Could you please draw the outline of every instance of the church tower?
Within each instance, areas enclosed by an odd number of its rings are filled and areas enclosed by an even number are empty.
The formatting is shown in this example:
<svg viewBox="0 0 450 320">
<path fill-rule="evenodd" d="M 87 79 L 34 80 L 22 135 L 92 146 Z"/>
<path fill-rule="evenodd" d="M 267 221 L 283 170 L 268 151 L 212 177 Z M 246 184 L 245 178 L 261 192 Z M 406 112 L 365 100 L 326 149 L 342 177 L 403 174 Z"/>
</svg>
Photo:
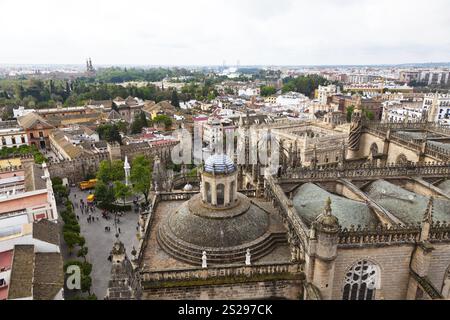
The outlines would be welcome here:
<svg viewBox="0 0 450 320">
<path fill-rule="evenodd" d="M 311 243 L 309 255 L 309 259 L 314 259 L 314 261 L 310 261 L 308 273 L 310 277 L 309 281 L 319 289 L 323 299 L 328 300 L 332 299 L 332 290 L 334 279 L 334 268 L 337 255 L 338 233 L 340 229 L 338 218 L 332 214 L 331 203 L 331 199 L 328 197 L 323 213 L 319 215 L 313 223 L 311 230 Z"/>
</svg>

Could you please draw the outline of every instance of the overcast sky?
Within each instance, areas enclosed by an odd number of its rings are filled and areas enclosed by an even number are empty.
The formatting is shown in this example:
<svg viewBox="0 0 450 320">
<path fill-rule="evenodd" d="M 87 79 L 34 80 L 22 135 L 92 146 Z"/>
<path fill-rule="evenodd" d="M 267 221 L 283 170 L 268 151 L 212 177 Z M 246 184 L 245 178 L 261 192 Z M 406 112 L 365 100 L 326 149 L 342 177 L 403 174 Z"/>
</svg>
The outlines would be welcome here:
<svg viewBox="0 0 450 320">
<path fill-rule="evenodd" d="M 198 65 L 221 65 L 224 59 L 228 65 L 235 65 L 238 60 L 244 65 L 381 64 L 419 62 L 439 62 L 450 61 L 450 1 L 446 0 L 229 0 L 62 0 L 0 0 L 0 63 L 64 63 L 83 64 L 86 57 L 92 57 L 94 64 Z"/>
</svg>

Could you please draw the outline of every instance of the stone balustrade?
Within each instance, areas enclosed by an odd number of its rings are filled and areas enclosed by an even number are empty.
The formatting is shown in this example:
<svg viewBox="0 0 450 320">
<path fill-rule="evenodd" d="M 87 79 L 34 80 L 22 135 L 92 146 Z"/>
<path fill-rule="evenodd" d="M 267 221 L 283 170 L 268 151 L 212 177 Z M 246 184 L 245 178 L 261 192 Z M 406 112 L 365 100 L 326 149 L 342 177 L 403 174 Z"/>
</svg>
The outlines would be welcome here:
<svg viewBox="0 0 450 320">
<path fill-rule="evenodd" d="M 285 182 L 303 180 L 313 180 L 317 181 L 334 180 L 344 178 L 356 179 L 361 178 L 368 179 L 372 178 L 395 177 L 413 176 L 432 177 L 439 177 L 450 176 L 450 162 L 443 162 L 439 163 L 433 162 L 426 162 L 428 163 L 404 164 L 390 164 L 378 166 L 369 164 L 355 166 L 350 164 L 346 165 L 342 168 L 329 168 L 321 170 L 314 170 L 307 168 L 300 168 L 291 170 L 277 180 L 281 182 Z"/>
<path fill-rule="evenodd" d="M 391 244 L 408 243 L 412 244 L 418 242 L 420 238 L 421 228 L 421 223 L 416 224 L 393 226 L 394 227 L 380 226 L 376 228 L 360 227 L 362 226 L 355 227 L 353 226 L 349 229 L 340 229 L 338 246 L 348 246 L 374 244 Z M 432 224 L 428 239 L 432 242 L 450 241 L 450 224 L 444 223 L 437 221 Z"/>
<path fill-rule="evenodd" d="M 250 266 L 242 265 L 228 265 L 216 267 L 214 266 L 203 269 L 195 268 L 165 270 L 147 271 L 141 272 L 141 280 L 144 282 L 187 281 L 204 280 L 218 278 L 230 278 L 243 276 L 248 278 L 252 277 L 272 275 L 299 275 L 303 272 L 300 264 L 290 263 L 269 263 L 267 264 L 255 264 Z"/>
</svg>

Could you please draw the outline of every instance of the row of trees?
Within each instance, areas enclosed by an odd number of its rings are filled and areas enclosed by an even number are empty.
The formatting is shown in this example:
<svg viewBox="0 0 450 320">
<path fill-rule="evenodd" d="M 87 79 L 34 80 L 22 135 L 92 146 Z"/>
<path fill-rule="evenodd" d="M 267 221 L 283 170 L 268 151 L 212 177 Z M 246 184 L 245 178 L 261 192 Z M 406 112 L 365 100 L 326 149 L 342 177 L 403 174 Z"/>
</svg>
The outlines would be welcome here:
<svg viewBox="0 0 450 320">
<path fill-rule="evenodd" d="M 215 99 L 219 94 L 216 89 L 213 81 L 207 80 L 203 84 L 195 83 L 190 83 L 184 86 L 181 90 L 181 100 L 186 101 L 193 99 L 201 101 L 206 101 L 206 100 L 210 101 Z"/>
<path fill-rule="evenodd" d="M 283 93 L 290 92 L 292 91 L 301 93 L 308 97 L 312 97 L 316 89 L 321 85 L 328 85 L 329 81 L 322 77 L 318 75 L 307 75 L 305 76 L 301 76 L 294 78 L 291 77 L 284 79 L 284 84 L 282 89 Z"/>
<path fill-rule="evenodd" d="M 275 94 L 277 90 L 276 89 L 275 87 L 271 86 L 261 86 L 260 91 L 261 89 L 261 96 L 265 97 L 270 96 Z"/>
<path fill-rule="evenodd" d="M 66 106 L 73 106 L 82 105 L 91 100 L 109 100 L 118 97 L 125 98 L 129 96 L 137 97 L 146 100 L 152 100 L 158 102 L 165 100 L 172 100 L 173 96 L 173 90 L 163 90 L 151 84 L 140 86 L 131 85 L 125 86 L 109 83 L 93 82 L 90 79 L 78 78 L 74 81 L 54 80 L 6 80 L 0 81 L 0 107 L 5 106 L 17 106 L 21 105 L 30 108 L 44 108 L 53 107 L 60 103 Z"/>
<path fill-rule="evenodd" d="M 121 83 L 125 82 L 136 81 L 157 82 L 162 80 L 167 77 L 185 77 L 194 75 L 192 72 L 186 69 L 182 68 L 156 68 L 146 69 L 126 68 L 114 67 L 112 68 L 107 68 L 98 70 L 95 77 L 96 81 L 111 83 Z"/>
<path fill-rule="evenodd" d="M 14 156 L 19 156 L 23 155 L 32 154 L 36 163 L 38 164 L 42 164 L 46 159 L 35 146 L 21 145 L 23 146 L 15 147 L 17 146 L 9 147 L 3 147 L 0 151 L 0 158 L 10 158 Z"/>
<path fill-rule="evenodd" d="M 72 255 L 75 248 L 78 248 L 77 257 L 83 259 L 83 261 L 73 260 L 67 261 L 64 265 L 64 272 L 66 272 L 68 267 L 72 265 L 76 265 L 80 267 L 81 271 L 81 291 L 88 294 L 87 299 L 96 299 L 95 295 L 91 294 L 92 279 L 90 275 L 92 270 L 92 265 L 87 260 L 88 249 L 85 238 L 80 233 L 81 229 L 75 213 L 73 203 L 68 198 L 69 191 L 68 193 L 67 187 L 63 186 L 61 178 L 53 178 L 52 182 L 56 200 L 60 205 L 64 204 L 65 208 L 60 212 L 64 223 L 63 228 L 63 237 L 69 251 L 69 255 Z"/>
</svg>

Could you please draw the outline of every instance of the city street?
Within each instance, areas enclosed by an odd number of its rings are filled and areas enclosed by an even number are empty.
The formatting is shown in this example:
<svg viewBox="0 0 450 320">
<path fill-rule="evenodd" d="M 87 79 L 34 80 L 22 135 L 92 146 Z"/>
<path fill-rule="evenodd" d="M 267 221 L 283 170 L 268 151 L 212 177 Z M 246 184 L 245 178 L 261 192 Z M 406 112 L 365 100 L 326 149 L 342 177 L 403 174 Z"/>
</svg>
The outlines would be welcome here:
<svg viewBox="0 0 450 320">
<path fill-rule="evenodd" d="M 81 229 L 81 234 L 86 238 L 86 245 L 89 250 L 87 258 L 89 262 L 93 264 L 92 276 L 92 293 L 96 294 L 98 299 L 103 299 L 106 293 L 110 276 L 111 262 L 107 260 L 115 240 L 115 235 L 114 216 L 111 215 L 110 219 L 106 220 L 102 217 L 100 209 L 96 208 L 95 212 L 93 215 L 95 221 L 88 223 L 87 218 L 87 214 L 82 215 L 80 208 L 75 205 L 75 202 L 79 204 L 81 197 L 86 203 L 86 198 L 90 192 L 86 191 L 81 191 L 77 188 L 71 188 L 70 199 L 74 204 L 76 215 L 80 218 L 79 222 Z M 138 214 L 133 212 L 127 212 L 124 216 L 119 218 L 120 221 L 117 226 L 120 231 L 120 239 L 124 244 L 126 248 L 128 257 L 131 258 L 131 253 L 133 246 L 137 249 L 138 245 L 137 232 Z M 105 227 L 111 227 L 111 232 L 105 232 Z"/>
</svg>

